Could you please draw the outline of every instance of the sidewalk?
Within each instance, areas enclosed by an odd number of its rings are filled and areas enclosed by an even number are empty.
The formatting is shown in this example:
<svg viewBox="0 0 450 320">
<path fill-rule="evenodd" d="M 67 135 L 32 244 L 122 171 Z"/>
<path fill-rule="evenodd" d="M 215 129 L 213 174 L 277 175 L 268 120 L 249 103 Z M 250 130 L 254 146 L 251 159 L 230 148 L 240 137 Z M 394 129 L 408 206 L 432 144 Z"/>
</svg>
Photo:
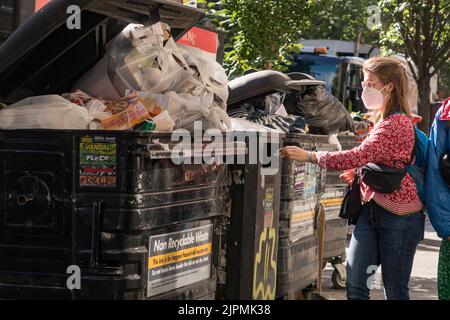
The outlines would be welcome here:
<svg viewBox="0 0 450 320">
<path fill-rule="evenodd" d="M 412 300 L 437 300 L 437 273 L 440 241 L 427 218 L 425 229 L 425 239 L 419 245 L 417 249 L 410 281 L 410 296 Z M 337 290 L 332 288 L 331 276 L 334 269 L 329 263 L 324 272 L 324 275 L 322 295 L 328 299 L 341 300 L 346 300 L 346 292 L 343 290 Z M 378 269 L 374 288 L 371 293 L 371 299 L 376 300 L 384 300 L 384 293 L 380 282 L 381 276 L 380 268 Z"/>
</svg>

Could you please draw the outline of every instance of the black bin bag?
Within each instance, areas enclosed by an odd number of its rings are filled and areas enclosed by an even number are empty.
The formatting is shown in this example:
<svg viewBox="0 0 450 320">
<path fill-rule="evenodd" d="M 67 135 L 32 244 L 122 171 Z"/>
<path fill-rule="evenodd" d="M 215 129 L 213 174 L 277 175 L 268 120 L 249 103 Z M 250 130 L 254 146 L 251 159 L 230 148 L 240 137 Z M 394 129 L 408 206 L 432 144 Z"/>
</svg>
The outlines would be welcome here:
<svg viewBox="0 0 450 320">
<path fill-rule="evenodd" d="M 303 92 L 288 94 L 285 101 L 285 108 L 289 114 L 298 115 L 304 118 L 310 129 L 310 133 L 315 134 L 322 134 L 326 135 L 348 131 L 354 132 L 354 128 L 352 119 L 349 113 L 345 108 L 344 105 L 333 96 L 327 92 L 326 87 L 317 85 L 319 86 L 307 86 Z"/>
</svg>

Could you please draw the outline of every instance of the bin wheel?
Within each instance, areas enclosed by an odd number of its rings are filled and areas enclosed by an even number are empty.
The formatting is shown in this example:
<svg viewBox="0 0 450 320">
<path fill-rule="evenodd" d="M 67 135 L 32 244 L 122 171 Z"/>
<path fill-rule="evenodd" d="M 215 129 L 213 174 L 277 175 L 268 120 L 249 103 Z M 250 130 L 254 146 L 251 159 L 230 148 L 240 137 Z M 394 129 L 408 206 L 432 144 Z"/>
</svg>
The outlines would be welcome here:
<svg viewBox="0 0 450 320">
<path fill-rule="evenodd" d="M 338 271 L 339 270 L 334 270 L 333 274 L 332 275 L 332 282 L 335 289 L 341 290 L 345 290 L 346 288 L 346 276 L 345 272 L 342 276 Z"/>
</svg>

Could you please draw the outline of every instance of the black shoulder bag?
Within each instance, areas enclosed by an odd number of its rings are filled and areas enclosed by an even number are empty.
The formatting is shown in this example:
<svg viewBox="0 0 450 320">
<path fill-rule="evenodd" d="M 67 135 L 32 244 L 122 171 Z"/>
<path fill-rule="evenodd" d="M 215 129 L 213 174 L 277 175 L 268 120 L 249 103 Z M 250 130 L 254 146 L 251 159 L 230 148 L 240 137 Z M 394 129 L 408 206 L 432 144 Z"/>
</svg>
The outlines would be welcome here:
<svg viewBox="0 0 450 320">
<path fill-rule="evenodd" d="M 355 172 L 355 177 L 351 186 L 345 195 L 339 213 L 339 217 L 344 219 L 348 219 L 348 224 L 352 224 L 356 225 L 356 223 L 361 213 L 362 207 L 359 184 L 359 180 L 360 180 L 358 171 Z"/>
<path fill-rule="evenodd" d="M 361 179 L 365 184 L 369 186 L 375 191 L 381 193 L 390 193 L 400 189 L 401 182 L 407 173 L 409 166 L 412 162 L 415 156 L 417 146 L 418 136 L 414 128 L 415 140 L 413 149 L 411 155 L 411 159 L 409 163 L 402 169 L 387 166 L 373 163 L 369 163 L 361 169 Z"/>
</svg>

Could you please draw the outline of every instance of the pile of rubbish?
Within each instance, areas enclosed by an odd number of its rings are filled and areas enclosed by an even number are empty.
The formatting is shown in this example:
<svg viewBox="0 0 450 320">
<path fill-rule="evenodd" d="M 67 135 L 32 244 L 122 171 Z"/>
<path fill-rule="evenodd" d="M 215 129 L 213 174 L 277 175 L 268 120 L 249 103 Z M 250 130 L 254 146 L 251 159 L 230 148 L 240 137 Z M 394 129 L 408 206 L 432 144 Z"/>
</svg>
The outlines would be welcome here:
<svg viewBox="0 0 450 320">
<path fill-rule="evenodd" d="M 72 92 L 60 95 L 50 95 L 30 97 L 8 106 L 0 110 L 0 129 L 65 129 L 120 130 L 171 131 L 178 128 L 192 129 L 194 121 L 202 120 L 204 129 L 215 128 L 224 131 L 232 127 L 226 111 L 226 104 L 228 97 L 228 79 L 224 70 L 213 58 L 199 49 L 175 43 L 170 34 L 170 29 L 165 23 L 157 23 L 151 26 L 130 24 L 113 40 L 102 59 L 73 85 Z"/>
<path fill-rule="evenodd" d="M 252 72 L 230 81 L 230 97 L 228 115 L 233 119 L 240 119 L 285 133 L 296 133 L 303 134 L 307 133 L 321 135 L 354 135 L 355 130 L 353 120 L 347 110 L 336 98 L 326 91 L 325 82 L 317 80 L 308 74 L 300 73 L 285 74 L 275 71 L 264 70 Z"/>
<path fill-rule="evenodd" d="M 288 94 L 285 103 L 286 110 L 291 114 L 300 116 L 304 118 L 310 129 L 310 133 L 315 134 L 324 135 L 337 134 L 343 132 L 354 132 L 354 127 L 352 117 L 341 102 L 327 91 L 325 86 L 315 85 L 317 86 L 306 86 L 302 92 Z"/>
<path fill-rule="evenodd" d="M 228 115 L 233 118 L 239 118 L 285 133 L 307 133 L 309 129 L 304 119 L 300 116 L 288 115 L 283 105 L 283 97 L 285 96 L 279 93 L 275 93 L 262 99 L 258 99 L 252 103 L 244 103 L 239 107 L 228 110 Z"/>
</svg>

